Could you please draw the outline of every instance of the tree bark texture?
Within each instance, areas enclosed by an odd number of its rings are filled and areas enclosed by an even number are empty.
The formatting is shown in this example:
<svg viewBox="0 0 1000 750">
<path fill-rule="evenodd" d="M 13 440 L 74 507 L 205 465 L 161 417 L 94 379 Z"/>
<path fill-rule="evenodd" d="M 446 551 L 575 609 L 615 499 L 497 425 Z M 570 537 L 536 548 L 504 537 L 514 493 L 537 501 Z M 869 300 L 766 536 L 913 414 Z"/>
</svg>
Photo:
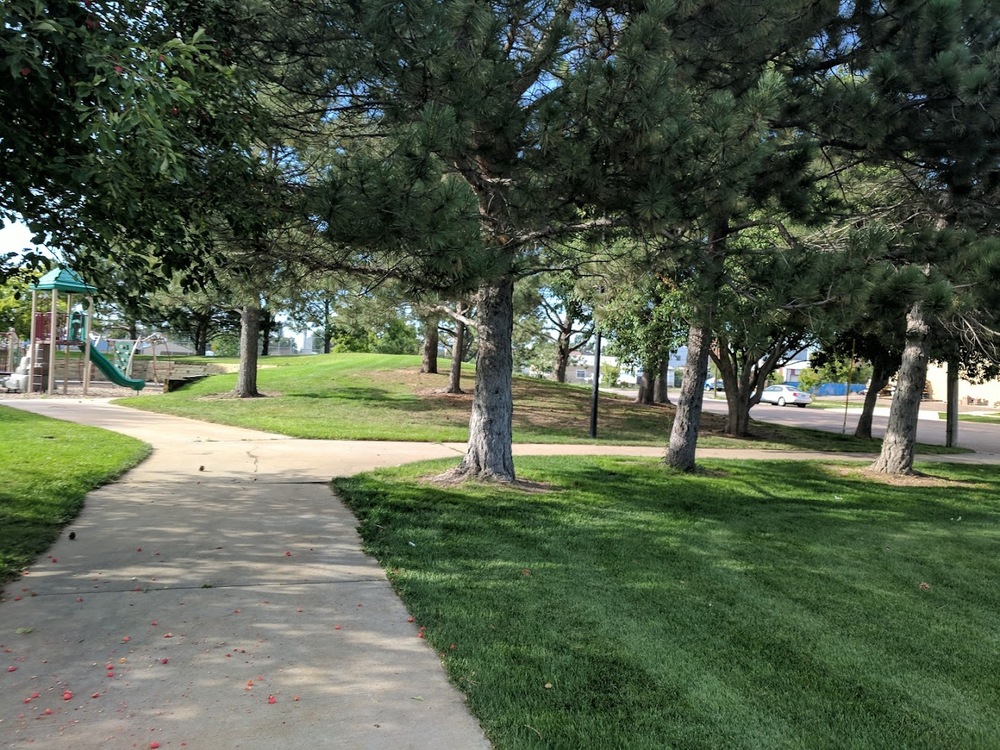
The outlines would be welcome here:
<svg viewBox="0 0 1000 750">
<path fill-rule="evenodd" d="M 881 361 L 872 362 L 873 370 L 869 386 L 866 393 L 862 411 L 854 435 L 858 438 L 871 440 L 874 410 L 877 404 L 878 395 L 888 384 L 890 377 L 890 372 Z"/>
<path fill-rule="evenodd" d="M 689 473 L 695 469 L 696 441 L 702 410 L 704 394 L 704 383 L 707 378 L 709 357 L 712 341 L 711 329 L 708 325 L 690 327 L 687 345 L 688 349 L 680 395 L 677 404 L 666 457 L 666 464 L 672 468 Z"/>
<path fill-rule="evenodd" d="M 476 358 L 476 377 L 467 450 L 465 457 L 455 473 L 462 476 L 492 481 L 510 482 L 516 480 L 512 455 L 512 382 L 513 276 L 507 275 L 481 285 L 478 295 L 478 323 L 479 345 Z"/>
<path fill-rule="evenodd" d="M 466 325 L 461 321 L 455 321 L 455 335 L 452 348 L 451 362 L 449 376 L 449 385 L 446 393 L 457 394 L 465 393 L 461 388 L 462 359 L 464 350 Z"/>
<path fill-rule="evenodd" d="M 439 319 L 435 317 L 430 317 L 424 320 L 424 333 L 422 351 L 422 360 L 421 373 L 438 374 L 438 354 L 439 336 L 438 327 Z"/>
<path fill-rule="evenodd" d="M 926 378 L 930 327 L 924 317 L 921 302 L 916 302 L 907 314 L 906 342 L 897 378 L 897 386 L 892 398 L 888 423 L 879 458 L 871 467 L 873 471 L 889 474 L 911 474 L 913 462 L 920 403 Z"/>
<path fill-rule="evenodd" d="M 567 370 L 570 356 L 570 333 L 565 330 L 560 330 L 557 342 L 555 367 L 553 373 L 555 381 L 559 383 L 565 383 Z"/>
<path fill-rule="evenodd" d="M 654 403 L 655 389 L 655 380 L 651 377 L 647 370 L 644 370 L 638 382 L 639 388 L 636 399 L 636 403 L 646 405 L 651 405 Z"/>
<path fill-rule="evenodd" d="M 260 329 L 260 307 L 256 304 L 248 304 L 241 309 L 240 352 L 240 363 L 236 386 L 233 393 L 237 398 L 254 398 L 260 395 L 257 389 L 257 377 L 258 345 Z"/>
<path fill-rule="evenodd" d="M 660 362 L 658 376 L 655 384 L 654 393 L 654 401 L 657 403 L 670 404 L 668 385 L 667 381 L 668 377 L 668 360 L 665 359 Z"/>
</svg>

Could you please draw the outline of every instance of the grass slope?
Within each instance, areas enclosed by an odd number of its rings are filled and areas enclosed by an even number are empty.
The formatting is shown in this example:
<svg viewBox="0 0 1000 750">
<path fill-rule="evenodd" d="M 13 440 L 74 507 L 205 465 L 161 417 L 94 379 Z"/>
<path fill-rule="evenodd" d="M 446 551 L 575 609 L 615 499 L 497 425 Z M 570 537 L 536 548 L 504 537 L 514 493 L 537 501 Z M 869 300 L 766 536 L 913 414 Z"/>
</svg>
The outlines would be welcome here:
<svg viewBox="0 0 1000 750">
<path fill-rule="evenodd" d="M 172 393 L 121 398 L 120 403 L 137 408 L 306 438 L 466 442 L 473 386 L 471 367 L 463 383 L 466 395 L 445 394 L 448 381 L 446 363 L 441 364 L 441 374 L 421 374 L 419 357 L 369 354 L 338 354 L 310 357 L 268 357 L 258 372 L 258 385 L 267 397 L 259 399 L 236 399 L 227 397 L 235 386 L 236 374 L 211 376 Z M 674 407 L 637 405 L 627 396 L 601 395 L 599 406 L 599 440 L 589 439 L 590 389 L 529 378 L 514 378 L 514 442 L 666 445 Z M 716 447 L 877 452 L 880 444 L 831 433 L 787 428 L 754 422 L 752 438 L 738 440 L 722 436 L 723 418 L 703 413 L 700 446 Z M 921 446 L 921 452 L 943 452 L 948 449 Z"/>
<path fill-rule="evenodd" d="M 499 750 L 530 748 L 956 748 L 994 748 L 1000 733 L 997 612 L 1000 607 L 1000 476 L 991 467 L 932 467 L 944 480 L 936 486 L 889 486 L 818 464 L 703 462 L 706 472 L 692 476 L 669 474 L 654 462 L 635 459 L 520 459 L 519 475 L 548 489 L 532 493 L 487 486 L 444 487 L 414 480 L 443 466 L 408 467 L 335 481 L 336 490 L 358 514 L 366 548 L 378 558 Z"/>
<path fill-rule="evenodd" d="M 4 407 L 0 407 L 0 506 L 0 584 L 12 579 L 50 546 L 65 525 L 74 519 L 83 507 L 85 495 L 94 488 L 118 476 L 148 455 L 148 446 L 134 439 L 103 430 L 51 419 Z"/>
</svg>

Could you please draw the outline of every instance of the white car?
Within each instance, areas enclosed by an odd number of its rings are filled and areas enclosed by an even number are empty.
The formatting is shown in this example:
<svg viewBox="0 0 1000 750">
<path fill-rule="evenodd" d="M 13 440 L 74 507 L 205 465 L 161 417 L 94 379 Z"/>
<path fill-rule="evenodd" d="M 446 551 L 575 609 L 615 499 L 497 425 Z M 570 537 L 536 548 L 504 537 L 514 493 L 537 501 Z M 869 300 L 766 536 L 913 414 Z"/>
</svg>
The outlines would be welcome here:
<svg viewBox="0 0 1000 750">
<path fill-rule="evenodd" d="M 760 400 L 763 403 L 769 403 L 784 406 L 788 404 L 793 404 L 802 408 L 809 404 L 812 400 L 811 396 L 807 393 L 787 385 L 782 384 L 769 386 L 763 390 Z"/>
</svg>

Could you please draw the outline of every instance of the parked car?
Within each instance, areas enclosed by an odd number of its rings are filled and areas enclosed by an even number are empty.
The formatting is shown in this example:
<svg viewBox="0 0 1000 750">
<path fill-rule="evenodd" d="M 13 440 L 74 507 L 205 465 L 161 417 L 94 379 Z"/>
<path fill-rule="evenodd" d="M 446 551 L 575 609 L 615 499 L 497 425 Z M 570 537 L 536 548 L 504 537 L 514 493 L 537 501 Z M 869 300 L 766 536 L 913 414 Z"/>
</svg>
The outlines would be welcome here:
<svg viewBox="0 0 1000 750">
<path fill-rule="evenodd" d="M 761 395 L 761 402 L 775 404 L 779 406 L 784 406 L 788 404 L 793 404 L 803 408 L 812 401 L 812 397 L 807 393 L 788 385 L 780 384 L 782 385 L 772 385 L 765 388 Z"/>
<path fill-rule="evenodd" d="M 723 380 L 720 378 L 714 380 L 710 378 L 705 382 L 704 389 L 708 391 L 716 390 L 721 392 L 725 390 Z"/>
</svg>

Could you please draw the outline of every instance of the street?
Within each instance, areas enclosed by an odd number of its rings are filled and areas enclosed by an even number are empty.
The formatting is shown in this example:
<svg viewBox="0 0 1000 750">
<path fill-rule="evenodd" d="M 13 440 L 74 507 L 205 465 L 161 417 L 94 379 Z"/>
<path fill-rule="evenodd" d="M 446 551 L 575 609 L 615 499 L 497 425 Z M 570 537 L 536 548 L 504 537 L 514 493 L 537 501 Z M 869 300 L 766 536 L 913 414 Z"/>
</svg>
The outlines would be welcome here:
<svg viewBox="0 0 1000 750">
<path fill-rule="evenodd" d="M 860 414 L 860 403 L 853 403 L 847 411 L 845 431 L 845 409 L 818 408 L 811 406 L 806 408 L 780 407 L 768 404 L 758 404 L 751 409 L 751 418 L 758 421 L 839 433 L 853 434 Z M 957 440 L 958 446 L 980 452 L 1000 455 L 1000 425 L 959 421 Z M 946 408 L 942 402 L 930 402 L 923 405 L 917 431 L 917 442 L 938 445 L 945 445 L 945 420 L 934 417 Z M 873 436 L 879 438 L 883 437 L 887 423 L 888 400 L 879 402 L 873 422 Z M 704 409 L 714 414 L 725 414 L 727 409 L 724 397 L 714 399 L 706 393 Z"/>
</svg>

